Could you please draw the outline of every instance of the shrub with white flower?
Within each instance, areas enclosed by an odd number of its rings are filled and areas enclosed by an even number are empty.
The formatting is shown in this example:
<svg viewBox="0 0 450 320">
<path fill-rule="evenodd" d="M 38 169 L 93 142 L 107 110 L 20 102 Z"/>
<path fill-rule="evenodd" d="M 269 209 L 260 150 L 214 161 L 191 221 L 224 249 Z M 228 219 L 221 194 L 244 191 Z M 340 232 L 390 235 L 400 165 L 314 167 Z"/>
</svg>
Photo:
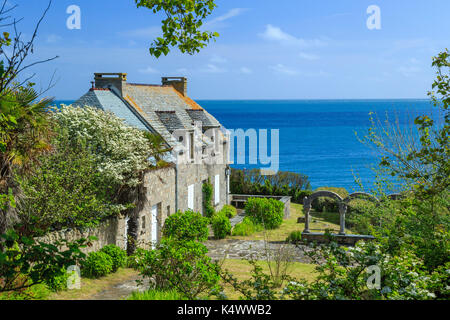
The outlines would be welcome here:
<svg viewBox="0 0 450 320">
<path fill-rule="evenodd" d="M 140 173 L 151 166 L 150 159 L 155 153 L 149 138 L 149 133 L 126 124 L 124 120 L 120 119 L 111 112 L 106 112 L 97 108 L 87 106 L 82 108 L 63 105 L 60 109 L 54 109 L 52 115 L 53 117 L 69 135 L 75 142 L 85 143 L 96 159 L 97 169 L 101 173 L 114 184 L 122 186 L 136 187 L 140 182 Z"/>
</svg>

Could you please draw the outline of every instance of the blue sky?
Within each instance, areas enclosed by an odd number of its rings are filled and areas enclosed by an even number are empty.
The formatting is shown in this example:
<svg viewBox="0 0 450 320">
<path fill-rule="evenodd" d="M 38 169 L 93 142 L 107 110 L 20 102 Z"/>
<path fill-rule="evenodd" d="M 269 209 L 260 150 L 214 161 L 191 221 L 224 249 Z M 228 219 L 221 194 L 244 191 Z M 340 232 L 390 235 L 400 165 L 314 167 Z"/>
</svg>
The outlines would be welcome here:
<svg viewBox="0 0 450 320">
<path fill-rule="evenodd" d="M 350 99 L 425 98 L 435 75 L 431 65 L 431 57 L 450 45 L 449 31 L 450 27 L 450 0 L 369 0 L 216 0 L 218 6 L 207 23 L 208 30 L 220 32 L 221 37 L 195 56 L 183 55 L 174 49 L 167 57 L 156 59 L 147 53 L 151 40 L 158 36 L 162 15 L 156 15 L 146 8 L 137 9 L 133 0 L 55 0 L 41 28 L 31 61 L 58 55 L 59 59 L 34 68 L 36 84 L 44 86 L 56 71 L 57 84 L 47 93 L 59 99 L 76 99 L 89 89 L 94 72 L 126 72 L 130 82 L 159 84 L 161 76 L 188 76 L 189 95 L 196 99 Z M 19 27 L 25 36 L 29 36 L 40 12 L 46 7 L 47 0 L 9 0 L 9 4 L 19 4 L 14 15 L 24 18 Z M 81 7 L 81 30 L 70 30 L 66 27 L 67 9 L 71 4 Z M 381 30 L 369 30 L 365 24 L 369 16 L 366 11 L 371 4 L 381 8 Z"/>
</svg>

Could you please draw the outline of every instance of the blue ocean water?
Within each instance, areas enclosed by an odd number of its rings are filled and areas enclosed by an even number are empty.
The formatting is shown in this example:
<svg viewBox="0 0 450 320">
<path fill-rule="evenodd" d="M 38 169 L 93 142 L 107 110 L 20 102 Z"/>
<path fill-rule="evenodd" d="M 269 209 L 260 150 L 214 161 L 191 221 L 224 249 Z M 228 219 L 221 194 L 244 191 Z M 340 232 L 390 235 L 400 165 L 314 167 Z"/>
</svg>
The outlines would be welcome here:
<svg viewBox="0 0 450 320">
<path fill-rule="evenodd" d="M 382 120 L 387 115 L 391 120 L 398 117 L 401 126 L 406 126 L 411 123 L 417 114 L 430 114 L 432 107 L 429 100 L 336 100 L 258 101 L 197 101 L 213 115 L 228 129 L 279 129 L 280 149 L 280 170 L 299 172 L 308 176 L 313 188 L 324 186 L 346 187 L 348 191 L 355 191 L 360 190 L 355 182 L 355 175 L 359 176 L 366 190 L 373 186 L 374 178 L 374 173 L 371 167 L 377 163 L 375 155 L 371 149 L 359 141 L 355 133 L 361 137 L 367 134 L 370 123 L 369 112 L 375 112 Z M 234 165 L 239 168 L 252 168 L 258 166 L 244 165 Z"/>
<path fill-rule="evenodd" d="M 308 175 L 312 188 L 324 186 L 346 187 L 348 191 L 360 190 L 355 182 L 355 174 L 359 177 L 367 190 L 373 185 L 374 173 L 371 168 L 376 162 L 376 156 L 370 148 L 360 143 L 355 134 L 362 137 L 366 134 L 370 125 L 369 112 L 375 112 L 383 120 L 386 114 L 391 119 L 398 117 L 401 125 L 409 125 L 416 114 L 431 114 L 432 107 L 429 100 L 282 100 L 278 101 L 252 100 L 243 101 L 235 100 L 198 100 L 197 102 L 220 121 L 228 129 L 279 129 L 279 170 L 297 172 Z M 246 164 L 233 166 L 239 168 L 251 168 L 268 166 Z M 72 101 L 58 101 L 69 105 Z"/>
</svg>

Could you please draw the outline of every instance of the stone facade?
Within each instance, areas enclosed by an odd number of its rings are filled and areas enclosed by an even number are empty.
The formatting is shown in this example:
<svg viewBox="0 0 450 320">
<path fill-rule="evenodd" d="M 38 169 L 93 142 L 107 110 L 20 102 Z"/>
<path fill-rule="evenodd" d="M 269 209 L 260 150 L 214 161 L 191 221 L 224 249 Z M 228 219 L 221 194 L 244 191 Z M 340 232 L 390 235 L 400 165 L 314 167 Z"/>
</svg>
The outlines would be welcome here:
<svg viewBox="0 0 450 320">
<path fill-rule="evenodd" d="M 176 182 L 176 171 L 174 167 L 164 168 L 165 169 L 154 170 L 147 173 L 144 178 L 145 198 L 140 205 L 138 232 L 138 247 L 148 248 L 151 247 L 152 236 L 152 227 L 155 223 L 157 232 L 156 239 L 158 242 L 161 238 L 161 234 L 162 228 L 167 217 L 176 212 L 176 200 L 175 196 Z M 152 208 L 157 210 L 156 221 L 153 221 Z"/>
<path fill-rule="evenodd" d="M 105 246 L 111 244 L 116 245 L 124 249 L 126 248 L 125 224 L 126 218 L 123 216 L 119 216 L 110 218 L 102 222 L 96 228 L 76 229 L 67 229 L 50 233 L 36 240 L 47 243 L 54 243 L 57 241 L 65 240 L 72 242 L 84 238 L 86 239 L 92 236 L 97 238 L 99 240 L 92 241 L 91 246 L 82 249 L 83 253 L 87 253 L 99 250 Z M 63 250 L 68 248 L 62 248 Z"/>
</svg>

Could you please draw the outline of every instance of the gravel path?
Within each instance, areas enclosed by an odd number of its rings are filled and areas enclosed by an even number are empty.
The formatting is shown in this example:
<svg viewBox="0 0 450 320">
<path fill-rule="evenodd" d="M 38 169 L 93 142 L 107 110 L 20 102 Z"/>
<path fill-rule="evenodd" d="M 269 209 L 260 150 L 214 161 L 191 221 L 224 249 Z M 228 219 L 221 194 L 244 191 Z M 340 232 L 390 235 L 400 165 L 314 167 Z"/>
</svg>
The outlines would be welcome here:
<svg viewBox="0 0 450 320">
<path fill-rule="evenodd" d="M 134 276 L 124 282 L 117 284 L 106 289 L 90 297 L 89 300 L 125 300 L 130 296 L 132 292 L 136 291 L 143 292 L 149 288 L 148 281 L 144 279 L 143 286 L 138 286 L 136 280 L 143 279 L 138 276 Z"/>
</svg>

